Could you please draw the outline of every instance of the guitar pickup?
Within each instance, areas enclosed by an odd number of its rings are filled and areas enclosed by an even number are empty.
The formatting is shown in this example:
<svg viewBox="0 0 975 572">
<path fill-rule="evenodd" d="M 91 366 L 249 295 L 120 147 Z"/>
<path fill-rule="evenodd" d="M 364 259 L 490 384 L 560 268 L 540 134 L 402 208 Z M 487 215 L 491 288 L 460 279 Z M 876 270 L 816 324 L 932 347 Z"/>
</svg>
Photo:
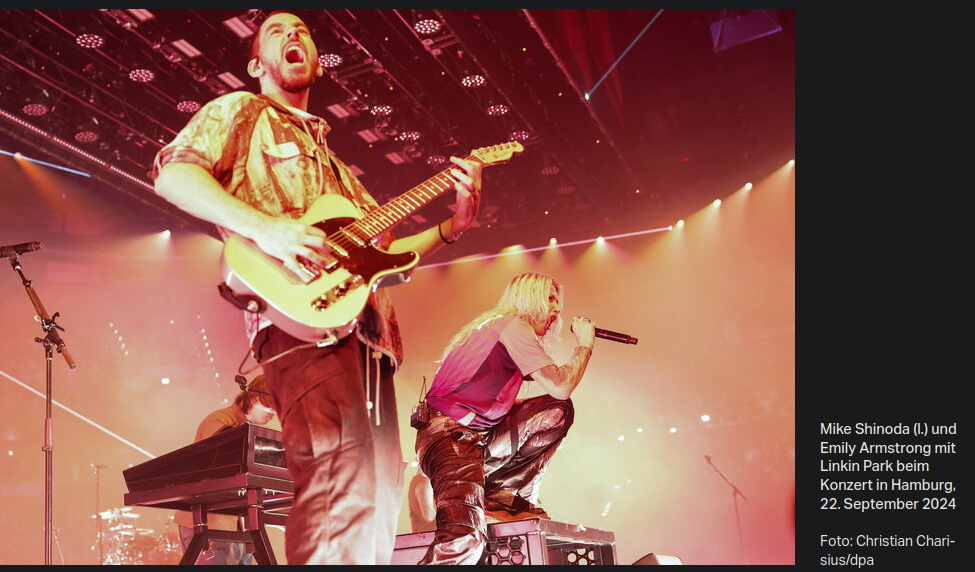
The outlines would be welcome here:
<svg viewBox="0 0 975 572">
<path fill-rule="evenodd" d="M 365 246 L 366 242 L 356 235 L 355 233 L 351 232 L 344 228 L 339 231 L 348 239 L 352 241 L 360 247 Z"/>
<path fill-rule="evenodd" d="M 319 267 L 303 257 L 297 256 L 296 258 L 300 269 L 308 279 L 307 282 L 313 281 L 319 278 L 321 274 Z"/>
<path fill-rule="evenodd" d="M 334 243 L 334 242 L 326 239 L 325 243 L 332 251 L 341 256 L 347 258 L 349 254 L 348 251 Z"/>
<path fill-rule="evenodd" d="M 342 298 L 350 291 L 365 284 L 365 281 L 361 275 L 352 275 L 311 301 L 311 306 L 314 310 L 321 311 L 325 311 L 333 304 Z"/>
</svg>

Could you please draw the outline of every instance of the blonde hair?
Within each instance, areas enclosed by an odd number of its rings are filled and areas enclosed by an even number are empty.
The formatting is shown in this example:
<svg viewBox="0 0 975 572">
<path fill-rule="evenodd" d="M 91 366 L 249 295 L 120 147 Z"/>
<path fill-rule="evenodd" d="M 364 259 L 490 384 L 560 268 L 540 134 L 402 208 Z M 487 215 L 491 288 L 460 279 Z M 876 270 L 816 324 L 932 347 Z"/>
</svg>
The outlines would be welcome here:
<svg viewBox="0 0 975 572">
<path fill-rule="evenodd" d="M 493 308 L 480 314 L 458 331 L 448 343 L 444 351 L 441 361 L 452 351 L 465 343 L 471 336 L 473 332 L 494 319 L 510 315 L 515 315 L 525 320 L 534 328 L 545 323 L 549 313 L 549 297 L 553 285 L 558 293 L 560 304 L 564 305 L 564 290 L 563 285 L 550 276 L 538 273 L 524 273 L 511 279 L 497 303 Z M 544 348 L 550 352 L 550 346 L 558 341 L 562 326 L 561 314 L 541 339 Z"/>
</svg>

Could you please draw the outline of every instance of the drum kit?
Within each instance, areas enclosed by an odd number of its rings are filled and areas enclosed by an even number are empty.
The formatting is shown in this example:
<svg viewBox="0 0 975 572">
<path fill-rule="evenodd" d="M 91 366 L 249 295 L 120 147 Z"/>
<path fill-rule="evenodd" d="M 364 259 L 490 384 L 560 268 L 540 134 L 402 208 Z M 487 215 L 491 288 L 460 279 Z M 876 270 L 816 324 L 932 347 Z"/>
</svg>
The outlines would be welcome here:
<svg viewBox="0 0 975 572">
<path fill-rule="evenodd" d="M 106 510 L 91 516 L 100 520 L 98 538 L 91 548 L 98 556 L 101 564 L 110 565 L 128 565 L 151 564 L 157 565 L 178 564 L 182 556 L 182 548 L 175 523 L 171 514 L 166 519 L 160 531 L 150 528 L 151 524 L 140 527 L 140 519 L 144 516 L 134 511 L 131 506 Z"/>
</svg>

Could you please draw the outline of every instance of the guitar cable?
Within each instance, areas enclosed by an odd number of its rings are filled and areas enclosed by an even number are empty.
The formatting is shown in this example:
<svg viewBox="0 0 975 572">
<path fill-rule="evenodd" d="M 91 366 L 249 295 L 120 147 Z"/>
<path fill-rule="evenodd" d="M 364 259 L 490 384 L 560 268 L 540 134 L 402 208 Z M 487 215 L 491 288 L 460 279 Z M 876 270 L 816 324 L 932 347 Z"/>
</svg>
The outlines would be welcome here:
<svg viewBox="0 0 975 572">
<path fill-rule="evenodd" d="M 252 369 L 244 370 L 243 368 L 249 357 L 253 356 L 251 348 L 248 348 L 243 359 L 240 363 L 238 367 L 237 373 L 245 376 L 255 371 L 263 365 L 274 361 L 297 350 L 314 347 L 318 347 L 318 344 L 314 342 L 304 344 L 293 347 L 267 359 L 262 362 L 257 362 L 255 358 L 256 365 Z"/>
</svg>

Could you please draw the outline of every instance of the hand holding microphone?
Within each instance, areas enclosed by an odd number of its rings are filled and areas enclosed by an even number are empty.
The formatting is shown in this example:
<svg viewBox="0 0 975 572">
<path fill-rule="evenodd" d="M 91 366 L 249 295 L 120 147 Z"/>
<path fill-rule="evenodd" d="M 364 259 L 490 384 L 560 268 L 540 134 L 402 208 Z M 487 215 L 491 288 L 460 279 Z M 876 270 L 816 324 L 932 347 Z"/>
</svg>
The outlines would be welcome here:
<svg viewBox="0 0 975 572">
<path fill-rule="evenodd" d="M 595 328 L 589 319 L 580 316 L 576 316 L 572 318 L 570 329 L 577 339 L 577 344 L 585 347 L 592 348 L 594 344 L 595 334 Z"/>
</svg>

